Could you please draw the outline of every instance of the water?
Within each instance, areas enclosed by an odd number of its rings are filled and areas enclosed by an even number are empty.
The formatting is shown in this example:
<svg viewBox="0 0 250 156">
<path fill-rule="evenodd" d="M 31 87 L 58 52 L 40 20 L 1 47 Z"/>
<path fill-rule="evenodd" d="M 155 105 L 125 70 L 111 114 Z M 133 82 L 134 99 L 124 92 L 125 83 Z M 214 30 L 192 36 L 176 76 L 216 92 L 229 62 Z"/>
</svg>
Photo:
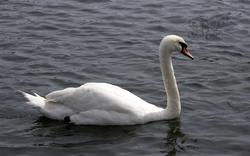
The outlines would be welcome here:
<svg viewBox="0 0 250 156">
<path fill-rule="evenodd" d="M 196 1 L 192 0 L 183 1 L 145 0 L 130 1 L 120 0 L 115 1 L 103 0 L 69 0 L 65 1 L 55 0 L 1 0 L 0 5 L 0 95 L 0 154 L 5 156 L 22 155 L 31 156 L 48 155 L 72 155 L 76 156 L 91 155 L 152 155 L 156 156 L 169 155 L 203 155 L 248 156 L 250 152 L 250 102 L 249 98 L 250 68 L 250 34 L 249 1 L 245 0 Z M 131 126 L 80 126 L 70 125 L 42 117 L 38 110 L 25 104 L 25 100 L 17 91 L 37 92 L 41 95 L 45 95 L 51 91 L 71 86 L 77 86 L 90 81 L 111 83 L 127 89 L 146 100 L 164 108 L 166 102 L 158 60 L 158 46 L 161 38 L 168 34 L 177 34 L 183 36 L 189 44 L 189 48 L 196 59 L 192 61 L 180 55 L 174 55 L 174 67 L 181 95 L 182 105 L 182 114 L 180 120 L 155 122 L 143 125 Z"/>
</svg>

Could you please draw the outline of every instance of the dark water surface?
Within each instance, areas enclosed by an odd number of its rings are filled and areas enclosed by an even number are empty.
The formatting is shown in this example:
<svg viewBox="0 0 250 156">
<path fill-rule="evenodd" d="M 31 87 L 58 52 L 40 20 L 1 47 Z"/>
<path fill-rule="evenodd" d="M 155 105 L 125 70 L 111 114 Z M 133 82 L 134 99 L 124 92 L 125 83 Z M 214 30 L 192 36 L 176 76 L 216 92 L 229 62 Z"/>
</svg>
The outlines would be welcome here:
<svg viewBox="0 0 250 156">
<path fill-rule="evenodd" d="M 86 155 L 148 155 L 152 156 L 173 155 L 191 156 L 195 155 L 246 156 L 250 155 L 250 100 L 249 96 L 250 88 L 250 0 L 222 0 L 218 1 L 192 0 L 181 1 L 169 0 L 138 0 L 134 1 L 118 0 L 111 1 L 106 0 L 0 0 L 0 152 L 0 156 L 26 155 L 34 156 L 71 155 L 75 156 Z M 179 120 L 171 121 L 163 121 L 134 126 L 108 126 L 104 127 L 92 126 L 80 126 L 70 125 L 44 118 L 38 110 L 25 104 L 25 99 L 15 91 L 19 89 L 28 92 L 36 92 L 43 96 L 51 91 L 71 86 L 78 86 L 89 81 L 100 82 L 108 82 L 125 88 L 146 100 L 164 108 L 166 101 L 158 60 L 158 46 L 162 37 L 168 34 L 177 34 L 183 36 L 189 44 L 189 48 L 196 59 L 192 61 L 180 55 L 174 56 L 174 67 L 181 95 L 182 105 L 182 115 Z"/>
</svg>

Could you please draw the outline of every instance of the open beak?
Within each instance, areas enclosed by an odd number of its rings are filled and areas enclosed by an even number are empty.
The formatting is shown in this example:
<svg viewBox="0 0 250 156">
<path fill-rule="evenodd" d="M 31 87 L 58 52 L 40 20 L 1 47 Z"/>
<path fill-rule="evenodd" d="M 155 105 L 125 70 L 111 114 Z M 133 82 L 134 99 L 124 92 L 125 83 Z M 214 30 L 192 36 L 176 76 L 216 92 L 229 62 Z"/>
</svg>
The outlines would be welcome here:
<svg viewBox="0 0 250 156">
<path fill-rule="evenodd" d="M 183 47 L 181 51 L 181 53 L 190 58 L 193 60 L 194 58 L 190 52 L 188 51 L 186 47 Z"/>
</svg>

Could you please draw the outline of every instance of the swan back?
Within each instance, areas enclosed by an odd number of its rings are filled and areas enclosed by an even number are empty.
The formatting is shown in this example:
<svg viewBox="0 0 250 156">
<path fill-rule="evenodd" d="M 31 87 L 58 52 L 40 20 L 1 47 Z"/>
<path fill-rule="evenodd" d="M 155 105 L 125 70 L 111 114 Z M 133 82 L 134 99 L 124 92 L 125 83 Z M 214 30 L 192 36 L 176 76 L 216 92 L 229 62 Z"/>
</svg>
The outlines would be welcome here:
<svg viewBox="0 0 250 156">
<path fill-rule="evenodd" d="M 62 120 L 65 116 L 62 114 L 66 114 L 71 117 L 71 121 L 77 124 L 110 124 L 114 125 L 121 124 L 129 124 L 142 123 L 146 122 L 144 119 L 145 116 L 151 113 L 162 111 L 163 109 L 149 103 L 136 96 L 130 92 L 117 86 L 111 84 L 105 83 L 88 83 L 76 88 L 67 88 L 63 90 L 55 91 L 51 93 L 46 96 L 46 107 L 50 113 L 53 106 L 57 105 L 56 109 L 60 106 L 66 107 L 71 110 L 66 113 L 55 109 L 56 113 L 54 118 L 57 119 L 61 118 Z M 149 120 L 154 118 L 150 118 Z"/>
</svg>

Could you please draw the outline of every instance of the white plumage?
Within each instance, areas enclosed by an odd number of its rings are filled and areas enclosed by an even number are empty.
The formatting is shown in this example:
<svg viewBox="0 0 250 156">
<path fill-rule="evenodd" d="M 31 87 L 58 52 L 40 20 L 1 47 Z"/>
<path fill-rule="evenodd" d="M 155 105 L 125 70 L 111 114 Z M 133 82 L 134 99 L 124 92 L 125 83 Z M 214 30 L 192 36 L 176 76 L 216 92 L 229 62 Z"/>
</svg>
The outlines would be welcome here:
<svg viewBox="0 0 250 156">
<path fill-rule="evenodd" d="M 36 94 L 34 96 L 24 92 L 21 93 L 29 100 L 27 103 L 40 108 L 41 112 L 46 116 L 53 119 L 62 120 L 66 117 L 69 117 L 70 122 L 77 124 L 94 125 L 128 125 L 141 124 L 157 120 L 172 119 L 178 117 L 180 113 L 180 101 L 179 94 L 173 71 L 171 58 L 170 56 L 173 51 L 180 50 L 183 54 L 183 48 L 188 52 L 186 48 L 179 43 L 180 42 L 186 45 L 185 41 L 180 36 L 170 35 L 163 38 L 160 47 L 160 57 L 161 67 L 165 87 L 168 97 L 168 106 L 166 109 L 158 107 L 145 101 L 128 91 L 112 84 L 104 83 L 88 83 L 76 88 L 67 88 L 63 90 L 55 91 L 50 93 L 44 98 Z M 189 57 L 192 57 L 190 53 L 188 53 Z"/>
</svg>

